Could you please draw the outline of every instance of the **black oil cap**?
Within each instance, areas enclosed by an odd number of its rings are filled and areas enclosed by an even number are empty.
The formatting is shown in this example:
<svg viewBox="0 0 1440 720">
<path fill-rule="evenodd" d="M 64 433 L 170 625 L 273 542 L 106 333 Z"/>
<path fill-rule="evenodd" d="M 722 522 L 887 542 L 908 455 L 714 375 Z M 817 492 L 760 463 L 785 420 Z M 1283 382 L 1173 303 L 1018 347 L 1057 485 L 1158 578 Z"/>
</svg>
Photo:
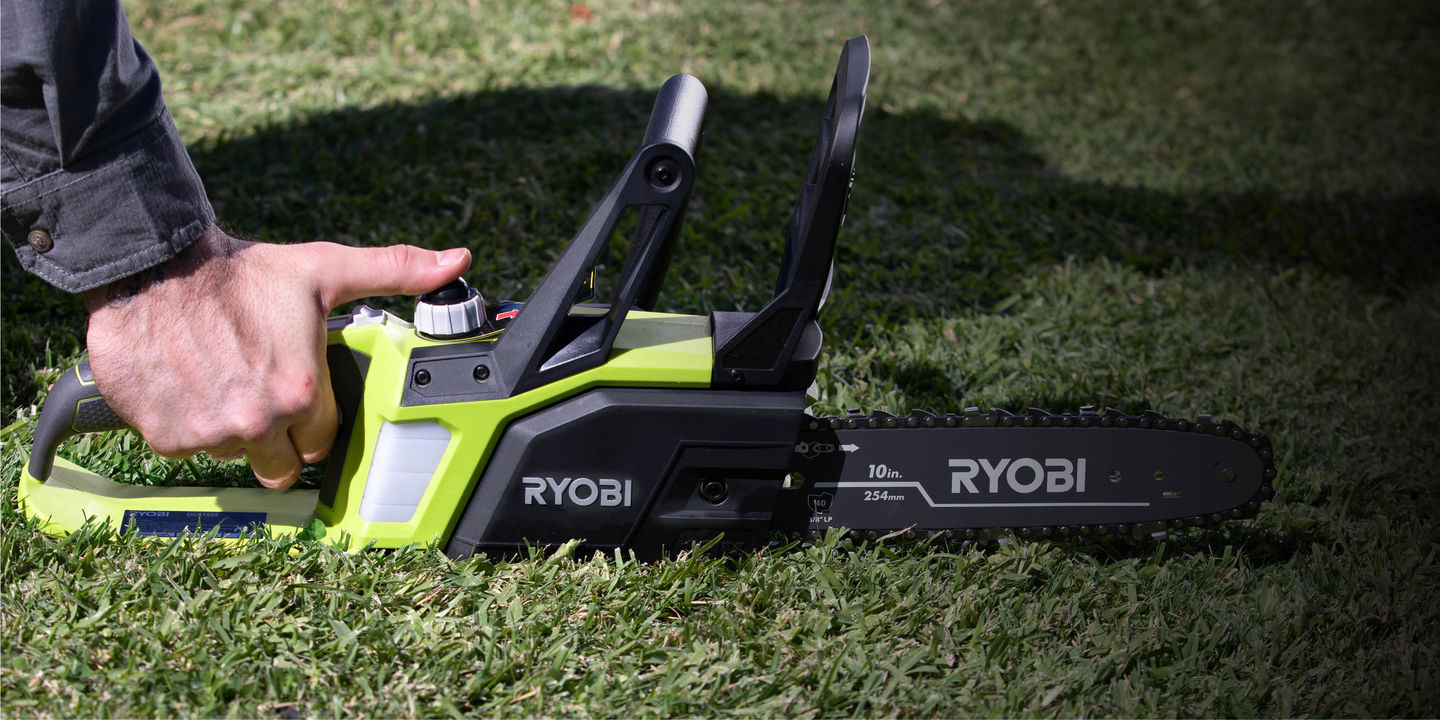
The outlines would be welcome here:
<svg viewBox="0 0 1440 720">
<path fill-rule="evenodd" d="M 457 279 L 435 290 L 421 295 L 418 301 L 432 305 L 452 305 L 464 302 L 471 296 L 471 290 L 467 283 L 461 278 Z"/>
</svg>

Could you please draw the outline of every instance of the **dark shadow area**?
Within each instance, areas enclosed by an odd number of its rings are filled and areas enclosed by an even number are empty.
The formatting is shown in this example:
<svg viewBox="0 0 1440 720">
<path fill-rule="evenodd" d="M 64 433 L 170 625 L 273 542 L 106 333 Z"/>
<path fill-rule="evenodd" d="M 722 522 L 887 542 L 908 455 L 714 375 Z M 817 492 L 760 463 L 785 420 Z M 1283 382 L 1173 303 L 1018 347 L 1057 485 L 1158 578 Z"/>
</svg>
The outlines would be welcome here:
<svg viewBox="0 0 1440 720">
<path fill-rule="evenodd" d="M 889 114 L 874 103 L 860 132 L 856 182 L 847 224 L 840 237 L 836 281 L 823 318 L 830 336 L 862 341 L 866 327 L 916 317 L 946 316 L 1004 299 L 1024 276 L 1071 255 L 1084 259 L 1104 257 L 1155 273 L 1177 263 L 1315 268 L 1385 293 L 1433 278 L 1440 263 L 1440 205 L 1434 195 L 1289 198 L 1267 193 L 1175 194 L 1067 180 L 1048 167 L 1019 132 L 1004 124 L 959 122 L 924 113 Z M 469 278 L 490 298 L 524 298 L 638 145 L 655 94 L 597 88 L 524 88 L 429 102 L 336 112 L 242 137 L 206 140 L 191 151 L 224 226 L 245 237 L 284 242 L 322 239 L 367 246 L 406 242 L 428 247 L 469 246 L 477 259 Z M 695 313 L 718 309 L 758 309 L 772 290 L 783 238 L 820 112 L 819 100 L 789 100 L 713 89 L 695 191 L 659 309 Z M 48 350 L 62 358 L 82 345 L 84 314 L 79 302 L 24 274 L 8 250 L 3 263 L 5 410 L 32 403 L 30 369 Z M 943 374 L 921 370 L 898 380 L 921 396 L 945 391 Z M 409 313 L 405 301 L 372 302 Z"/>
</svg>

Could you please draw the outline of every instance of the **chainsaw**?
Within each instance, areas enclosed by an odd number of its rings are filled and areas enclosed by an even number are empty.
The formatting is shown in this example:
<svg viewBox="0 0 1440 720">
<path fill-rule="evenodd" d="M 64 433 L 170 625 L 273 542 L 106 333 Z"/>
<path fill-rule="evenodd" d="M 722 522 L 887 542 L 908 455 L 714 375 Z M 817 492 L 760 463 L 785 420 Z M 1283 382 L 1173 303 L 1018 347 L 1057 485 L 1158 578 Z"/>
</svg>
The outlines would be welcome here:
<svg viewBox="0 0 1440 720">
<path fill-rule="evenodd" d="M 340 418 L 335 444 L 316 483 L 282 492 L 254 488 L 158 487 L 113 482 L 54 455 L 61 442 L 73 434 L 125 428 L 97 391 L 86 361 L 64 374 L 46 397 L 18 494 L 26 513 L 51 534 L 66 534 L 93 520 L 140 536 L 294 534 L 358 548 L 435 544 L 454 557 L 576 542 L 583 548 L 653 556 L 721 538 L 725 548 L 751 548 L 839 529 L 877 540 L 907 535 L 979 538 L 1001 535 L 1048 538 L 1151 533 L 1251 516 L 1273 495 L 1274 455 L 1267 437 L 1203 415 L 1193 420 L 1086 407 L 1075 413 L 968 409 L 951 414 L 871 412 L 821 418 L 806 413 L 823 341 L 817 316 L 831 284 L 836 237 L 845 217 L 870 67 L 869 41 L 861 35 L 845 43 L 789 228 L 773 297 L 757 312 L 714 312 L 705 317 L 654 311 L 693 181 L 708 95 L 699 79 L 674 76 L 661 87 L 640 147 L 526 302 L 489 303 L 462 279 L 420 297 L 412 321 L 364 306 L 328 319 L 327 359 Z M 627 250 L 604 300 L 597 298 L 595 270 L 622 216 L 634 222 Z"/>
</svg>

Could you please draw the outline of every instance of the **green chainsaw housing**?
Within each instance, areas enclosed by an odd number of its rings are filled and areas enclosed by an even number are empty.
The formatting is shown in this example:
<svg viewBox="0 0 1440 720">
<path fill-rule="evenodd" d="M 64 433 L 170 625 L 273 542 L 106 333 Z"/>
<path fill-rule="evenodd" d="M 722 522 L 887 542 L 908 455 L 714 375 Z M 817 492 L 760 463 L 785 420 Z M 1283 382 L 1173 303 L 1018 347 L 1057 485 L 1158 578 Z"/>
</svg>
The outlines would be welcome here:
<svg viewBox="0 0 1440 720">
<path fill-rule="evenodd" d="M 729 543 L 760 545 L 773 524 L 823 338 L 815 318 L 829 286 L 835 243 L 853 180 L 853 156 L 869 71 L 869 46 L 864 36 L 846 42 L 789 231 L 774 296 L 760 312 L 717 312 L 707 317 L 653 312 L 692 184 L 707 96 L 698 79 L 678 74 L 661 88 L 640 148 L 527 301 L 489 306 L 478 329 L 461 337 L 428 337 L 402 318 L 365 307 L 329 320 L 327 357 L 341 421 L 320 487 L 277 492 L 255 488 L 159 487 L 116 483 L 54 456 L 61 441 L 74 434 L 125 427 L 96 390 L 86 361 L 61 378 L 47 398 L 18 492 L 24 511 L 50 533 L 64 535 L 93 520 L 147 536 L 210 532 L 222 539 L 301 532 L 352 548 L 436 544 L 457 555 L 582 538 L 593 548 L 628 548 L 647 556 L 723 534 Z M 597 260 L 625 212 L 639 217 L 608 302 L 590 303 Z"/>
<path fill-rule="evenodd" d="M 61 535 L 79 528 L 88 518 L 109 519 L 118 527 L 127 526 L 126 515 L 139 527 L 162 524 L 154 513 L 172 513 L 177 527 L 197 531 L 219 529 L 226 535 L 238 538 L 237 525 L 260 526 L 254 514 L 264 514 L 263 526 L 276 533 L 296 533 L 318 519 L 325 525 L 324 539 L 360 546 L 398 547 L 447 539 L 504 429 L 516 419 L 590 389 L 600 387 L 708 388 L 713 347 L 704 317 L 632 311 L 617 336 L 612 355 L 607 363 L 518 395 L 501 399 L 405 406 L 401 401 L 410 359 L 415 349 L 451 345 L 419 336 L 412 324 L 388 313 L 369 315 L 363 310 L 355 313 L 368 321 L 329 332 L 331 365 L 337 398 L 353 407 L 342 421 L 343 447 L 355 450 L 331 454 L 323 488 L 277 492 L 254 488 L 155 487 L 117 483 L 58 458 L 48 481 L 42 483 L 25 468 L 18 493 L 27 513 L 43 521 L 45 531 Z M 433 424 L 449 435 L 443 454 L 408 520 L 396 522 L 367 522 L 358 511 L 365 494 L 382 428 L 389 424 Z M 356 370 L 363 363 L 365 383 L 355 386 Z"/>
</svg>

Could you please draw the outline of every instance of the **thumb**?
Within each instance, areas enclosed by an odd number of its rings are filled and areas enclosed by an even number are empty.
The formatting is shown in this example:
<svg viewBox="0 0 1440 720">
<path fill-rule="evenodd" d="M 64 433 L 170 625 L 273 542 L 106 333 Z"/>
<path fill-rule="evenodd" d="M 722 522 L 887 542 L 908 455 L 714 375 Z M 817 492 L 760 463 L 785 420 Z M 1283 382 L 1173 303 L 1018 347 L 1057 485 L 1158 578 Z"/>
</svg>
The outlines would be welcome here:
<svg viewBox="0 0 1440 720">
<path fill-rule="evenodd" d="M 408 245 L 396 245 L 372 248 L 353 247 L 329 243 L 315 243 L 318 255 L 316 278 L 321 297 L 327 308 L 366 297 L 403 294 L 416 295 L 433 290 L 459 277 L 470 267 L 471 257 L 468 248 L 454 248 L 441 252 L 428 250 Z"/>
</svg>

